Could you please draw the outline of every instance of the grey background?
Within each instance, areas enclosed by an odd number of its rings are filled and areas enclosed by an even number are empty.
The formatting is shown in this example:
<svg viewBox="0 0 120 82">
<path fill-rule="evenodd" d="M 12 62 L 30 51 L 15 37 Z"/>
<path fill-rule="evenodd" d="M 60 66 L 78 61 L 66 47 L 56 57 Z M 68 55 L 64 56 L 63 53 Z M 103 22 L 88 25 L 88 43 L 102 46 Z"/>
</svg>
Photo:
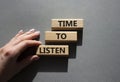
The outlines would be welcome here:
<svg viewBox="0 0 120 82">
<path fill-rule="evenodd" d="M 40 39 L 43 43 L 44 45 L 44 32 L 47 31 L 51 30 L 51 19 L 56 18 L 81 18 L 85 19 L 84 23 L 85 23 L 83 31 L 83 34 L 82 45 L 77 45 L 76 47 L 76 51 L 71 54 L 75 56 L 75 57 L 67 59 L 63 58 L 41 58 L 39 61 L 35 62 L 28 67 L 26 68 L 20 73 L 10 80 L 10 82 L 120 82 L 120 0 L 0 0 L 0 46 L 2 46 L 6 43 L 21 29 L 25 30 L 29 30 L 30 28 L 34 28 L 41 31 L 41 35 Z"/>
</svg>

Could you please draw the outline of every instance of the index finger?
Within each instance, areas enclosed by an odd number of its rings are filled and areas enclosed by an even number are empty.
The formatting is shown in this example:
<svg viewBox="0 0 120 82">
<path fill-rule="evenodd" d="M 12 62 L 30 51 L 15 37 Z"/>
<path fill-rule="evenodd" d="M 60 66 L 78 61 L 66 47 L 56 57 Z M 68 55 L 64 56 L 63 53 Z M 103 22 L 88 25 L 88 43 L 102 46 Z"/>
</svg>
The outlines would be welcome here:
<svg viewBox="0 0 120 82">
<path fill-rule="evenodd" d="M 32 40 L 25 40 L 21 42 L 15 46 L 16 51 L 15 52 L 17 53 L 16 56 L 19 56 L 20 54 L 21 53 L 26 49 L 29 47 L 36 46 L 38 46 L 42 43 L 40 41 Z"/>
</svg>

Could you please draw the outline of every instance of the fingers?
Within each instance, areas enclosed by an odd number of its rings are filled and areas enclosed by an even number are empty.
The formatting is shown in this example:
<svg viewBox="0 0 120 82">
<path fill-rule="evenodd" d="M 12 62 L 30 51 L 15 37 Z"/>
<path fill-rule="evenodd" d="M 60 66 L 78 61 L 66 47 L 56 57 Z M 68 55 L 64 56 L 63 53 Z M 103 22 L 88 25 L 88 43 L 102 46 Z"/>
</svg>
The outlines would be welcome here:
<svg viewBox="0 0 120 82">
<path fill-rule="evenodd" d="M 37 38 L 40 34 L 40 31 L 36 31 L 34 32 L 27 32 L 22 36 L 20 37 L 24 37 L 21 39 L 25 40 L 29 40 Z"/>
<path fill-rule="evenodd" d="M 17 40 L 17 37 L 23 34 L 24 34 L 23 30 L 20 30 L 10 41 L 9 43 L 13 43 L 14 45 L 16 38 Z"/>
<path fill-rule="evenodd" d="M 21 30 L 15 35 L 15 38 L 14 36 L 12 40 L 16 39 L 17 37 L 25 33 L 23 32 L 25 31 Z"/>
<path fill-rule="evenodd" d="M 35 31 L 35 29 L 32 29 L 26 32 L 23 32 L 23 30 L 20 30 L 16 36 L 15 35 L 15 39 L 14 37 L 13 39 L 10 43 L 11 45 L 11 42 L 14 46 L 14 49 L 15 53 L 20 53 L 15 55 L 17 56 L 16 57 L 20 55 L 21 51 L 22 53 L 26 48 L 34 46 L 37 46 L 41 44 L 41 42 L 39 41 L 33 40 L 33 39 L 38 37 L 40 34 L 40 32 L 39 31 Z"/>
<path fill-rule="evenodd" d="M 16 35 L 16 37 L 24 33 L 23 30 L 20 30 Z"/>
<path fill-rule="evenodd" d="M 36 38 L 40 35 L 40 31 L 35 31 L 35 29 L 32 29 L 19 36 L 17 38 L 18 41 L 29 40 L 35 39 Z M 19 34 L 18 33 L 18 35 L 19 35 Z"/>
<path fill-rule="evenodd" d="M 24 68 L 30 64 L 34 61 L 38 60 L 39 58 L 39 56 L 35 55 L 31 56 L 30 56 L 24 59 L 20 62 L 18 63 L 17 61 L 17 64 L 20 70 Z"/>
<path fill-rule="evenodd" d="M 28 35 L 35 32 L 35 29 L 30 29 L 29 31 L 24 34 L 27 35 Z"/>
<path fill-rule="evenodd" d="M 11 44 L 16 45 L 21 42 L 25 40 L 32 40 L 39 37 L 40 35 L 40 31 L 35 31 L 35 29 L 32 29 L 26 32 L 23 32 L 23 30 L 20 30 L 13 39 L 11 39 L 10 43 L 13 43 Z"/>
<path fill-rule="evenodd" d="M 32 33 L 35 32 L 35 29 L 30 29 L 30 30 L 24 33 L 23 30 L 21 30 L 17 33 L 15 37 L 16 37 L 22 34 L 27 34 L 27 35 Z"/>
<path fill-rule="evenodd" d="M 20 36 L 18 37 L 21 38 L 24 40 L 26 39 L 27 40 L 33 39 L 38 37 L 40 35 L 40 31 L 36 31 L 35 29 L 30 29 L 30 30 L 26 32 Z"/>
<path fill-rule="evenodd" d="M 40 32 L 39 31 L 35 31 L 35 29 L 32 29 L 22 34 L 20 33 L 17 34 L 18 37 L 16 38 L 19 38 L 19 42 L 20 41 L 15 47 L 15 48 L 18 52 L 17 53 L 23 52 L 26 48 L 34 46 L 37 46 L 41 44 L 41 42 L 39 41 L 33 40 L 31 39 L 37 38 L 40 34 Z M 18 63 L 17 61 L 18 64 L 16 65 L 18 65 L 20 69 L 22 69 L 28 65 L 35 60 L 38 60 L 39 58 L 39 56 L 35 55 L 31 56 L 30 56 L 24 59 L 20 62 Z M 17 57 L 21 54 L 17 54 L 16 57 Z"/>
<path fill-rule="evenodd" d="M 16 50 L 16 53 L 21 53 L 22 52 L 29 47 L 36 46 L 38 46 L 42 43 L 40 41 L 32 40 L 25 40 L 21 42 L 13 48 L 17 49 Z M 19 54 L 16 54 L 16 56 L 19 56 Z"/>
</svg>

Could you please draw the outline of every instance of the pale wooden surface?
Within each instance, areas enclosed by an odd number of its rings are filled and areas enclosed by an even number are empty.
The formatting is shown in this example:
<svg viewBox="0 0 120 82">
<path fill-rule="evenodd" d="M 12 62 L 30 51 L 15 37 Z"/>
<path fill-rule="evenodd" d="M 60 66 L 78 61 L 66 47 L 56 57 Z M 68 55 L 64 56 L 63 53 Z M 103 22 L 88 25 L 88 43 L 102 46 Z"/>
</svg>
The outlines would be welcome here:
<svg viewBox="0 0 120 82">
<path fill-rule="evenodd" d="M 42 56 L 40 55 L 45 56 L 68 56 L 69 54 L 69 46 L 67 45 L 40 45 L 37 50 L 36 54 Z M 59 49 L 61 48 L 65 50 L 65 52 L 63 52 Z"/>
<path fill-rule="evenodd" d="M 46 31 L 45 34 L 45 41 L 48 42 L 76 42 L 77 40 L 77 32 L 73 31 Z M 58 36 L 58 34 L 59 34 L 59 35 Z M 65 39 L 65 37 L 66 37 L 66 38 Z"/>
<path fill-rule="evenodd" d="M 52 18 L 51 23 L 52 30 L 78 30 L 83 29 L 84 25 L 83 21 L 84 23 L 84 20 L 82 19 L 53 19 Z"/>
</svg>

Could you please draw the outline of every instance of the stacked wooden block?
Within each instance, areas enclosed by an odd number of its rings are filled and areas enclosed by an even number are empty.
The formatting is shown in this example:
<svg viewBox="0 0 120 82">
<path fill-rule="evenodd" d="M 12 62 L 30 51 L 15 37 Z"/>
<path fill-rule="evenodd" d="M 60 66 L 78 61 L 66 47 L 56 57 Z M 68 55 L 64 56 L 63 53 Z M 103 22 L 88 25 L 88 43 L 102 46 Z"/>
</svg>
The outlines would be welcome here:
<svg viewBox="0 0 120 82">
<path fill-rule="evenodd" d="M 46 31 L 45 34 L 45 42 L 48 43 L 52 43 L 52 45 L 47 45 L 49 44 L 45 45 L 41 45 L 39 46 L 37 51 L 37 55 L 44 56 L 69 56 L 69 45 L 67 45 L 67 43 L 71 43 L 72 42 L 76 43 L 77 41 L 77 34 L 78 30 L 84 29 L 83 28 L 83 19 L 52 19 L 52 23 L 51 28 L 52 26 L 52 31 Z M 56 43 L 60 45 L 56 45 L 53 43 Z M 62 42 L 64 45 L 61 45 Z"/>
</svg>

